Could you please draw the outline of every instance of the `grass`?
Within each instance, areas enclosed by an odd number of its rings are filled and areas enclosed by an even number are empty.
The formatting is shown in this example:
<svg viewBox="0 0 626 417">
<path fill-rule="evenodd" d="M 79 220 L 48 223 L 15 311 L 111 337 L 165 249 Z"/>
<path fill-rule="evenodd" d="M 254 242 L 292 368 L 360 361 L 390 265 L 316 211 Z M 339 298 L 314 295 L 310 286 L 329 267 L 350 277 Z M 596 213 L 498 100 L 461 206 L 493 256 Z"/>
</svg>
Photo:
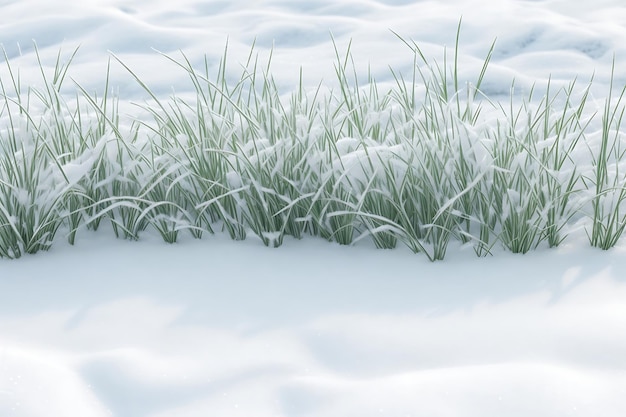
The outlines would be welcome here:
<svg viewBox="0 0 626 417">
<path fill-rule="evenodd" d="M 521 99 L 512 92 L 509 102 L 495 102 L 480 91 L 494 46 L 487 50 L 484 65 L 471 83 L 459 79 L 458 56 L 460 26 L 451 66 L 445 51 L 442 65 L 428 59 L 416 43 L 403 40 L 414 59 L 413 72 L 405 74 L 390 70 L 396 86 L 382 92 L 371 75 L 360 84 L 349 49 L 343 53 L 336 47 L 336 88 L 305 88 L 302 81 L 291 95 L 281 94 L 271 73 L 271 59 L 262 66 L 252 51 L 237 83 L 227 83 L 227 47 L 217 71 L 193 67 L 187 57 L 162 56 L 187 74 L 196 98 L 158 97 L 125 63 L 113 56 L 113 60 L 125 67 L 152 99 L 140 107 L 149 118 L 121 120 L 116 97 L 110 96 L 109 63 L 102 97 L 95 96 L 77 84 L 73 99 L 61 94 L 73 56 L 58 58 L 52 74 L 41 71 L 43 89 L 25 86 L 5 55 L 9 77 L 0 80 L 0 257 L 13 258 L 51 248 L 61 232 L 73 245 L 78 230 L 111 227 L 118 238 L 137 240 L 146 229 L 154 229 L 167 243 L 175 243 L 183 232 L 199 239 L 220 231 L 239 241 L 255 234 L 266 246 L 279 247 L 286 235 L 299 239 L 311 234 L 346 246 L 367 238 L 378 248 L 391 249 L 401 244 L 433 261 L 444 259 L 451 241 L 471 246 L 478 256 L 490 255 L 496 247 L 523 254 L 540 246 L 557 247 L 576 229 L 585 228 L 591 246 L 608 249 L 618 242 L 626 226 L 626 186 L 622 125 L 625 89 L 615 96 L 611 84 L 604 105 L 597 111 L 589 105 L 589 87 L 572 82 L 567 88 L 555 89 L 550 82 L 544 95 L 536 98 L 534 90 Z"/>
</svg>

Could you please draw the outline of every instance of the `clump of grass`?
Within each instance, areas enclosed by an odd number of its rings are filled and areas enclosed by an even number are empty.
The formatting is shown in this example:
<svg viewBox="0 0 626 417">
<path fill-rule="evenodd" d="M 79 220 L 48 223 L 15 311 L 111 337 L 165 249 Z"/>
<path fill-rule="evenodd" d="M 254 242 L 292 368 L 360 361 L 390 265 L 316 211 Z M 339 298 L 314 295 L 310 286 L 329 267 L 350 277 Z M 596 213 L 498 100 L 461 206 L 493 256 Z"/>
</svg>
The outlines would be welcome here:
<svg viewBox="0 0 626 417">
<path fill-rule="evenodd" d="M 75 97 L 69 98 L 60 93 L 76 50 L 64 61 L 60 52 L 50 75 L 42 69 L 43 90 L 24 86 L 6 58 L 9 78 L 0 81 L 0 257 L 12 258 L 50 248 L 61 229 L 72 244 L 79 229 L 98 230 L 109 225 L 119 238 L 137 240 L 149 228 L 173 244 L 186 232 L 198 239 L 222 231 L 238 241 L 255 235 L 266 246 L 279 247 L 287 236 L 299 239 L 309 235 L 348 245 L 369 238 L 377 248 L 392 249 L 401 244 L 433 261 L 444 259 L 451 242 L 472 247 L 478 256 L 489 255 L 497 247 L 523 254 L 543 244 L 551 248 L 560 245 L 579 221 L 586 222 L 590 244 L 607 250 L 618 242 L 626 226 L 622 203 L 626 198 L 621 127 L 625 89 L 615 98 L 610 87 L 605 106 L 597 116 L 588 107 L 589 88 L 579 89 L 576 82 L 557 90 L 549 83 L 543 96 L 535 97 L 534 89 L 519 101 L 512 91 L 509 103 L 493 102 L 480 91 L 495 45 L 488 47 L 484 64 L 472 82 L 459 79 L 460 23 L 451 65 L 445 50 L 442 65 L 427 58 L 416 43 L 402 39 L 413 55 L 413 69 L 408 75 L 391 70 L 395 86 L 382 92 L 370 73 L 362 84 L 348 48 L 343 54 L 335 44 L 335 88 L 306 88 L 301 80 L 290 95 L 282 93 L 271 73 L 271 58 L 261 66 L 253 48 L 237 82 L 228 83 L 227 48 L 215 72 L 206 59 L 202 68 L 195 68 L 187 57 L 163 56 L 187 75 L 196 97 L 158 97 L 129 67 L 116 57 L 150 97 L 139 108 L 150 117 L 124 119 L 120 114 L 118 98 L 112 92 L 108 63 L 103 94 L 96 95 L 77 85 Z"/>
<path fill-rule="evenodd" d="M 598 153 L 592 153 L 593 176 L 587 179 L 594 190 L 592 197 L 592 224 L 589 239 L 592 246 L 607 250 L 614 246 L 618 242 L 626 227 L 626 217 L 621 206 L 626 197 L 626 178 L 623 165 L 626 152 L 622 144 L 624 139 L 621 128 L 625 110 L 624 99 L 626 92 L 625 86 L 614 101 L 611 87 L 604 108 L 601 123 L 601 135 Z M 611 80 L 613 80 L 614 68 L 613 64 Z"/>
<path fill-rule="evenodd" d="M 0 115 L 6 122 L 5 128 L 0 131 L 0 257 L 18 258 L 25 253 L 33 253 L 50 248 L 57 232 L 66 220 L 71 229 L 69 239 L 73 242 L 73 231 L 82 220 L 80 194 L 76 188 L 77 184 L 90 161 L 78 156 L 82 151 L 80 140 L 67 142 L 67 138 L 76 138 L 80 136 L 76 122 L 77 112 L 70 110 L 60 93 L 69 65 L 76 52 L 75 50 L 66 63 L 62 63 L 59 54 L 52 79 L 48 79 L 43 70 L 44 90 L 28 88 L 25 92 L 20 84 L 19 73 L 14 73 L 5 56 L 9 72 L 10 85 L 0 79 L 0 88 L 3 100 Z M 34 113 L 41 113 L 38 118 L 33 117 Z"/>
</svg>

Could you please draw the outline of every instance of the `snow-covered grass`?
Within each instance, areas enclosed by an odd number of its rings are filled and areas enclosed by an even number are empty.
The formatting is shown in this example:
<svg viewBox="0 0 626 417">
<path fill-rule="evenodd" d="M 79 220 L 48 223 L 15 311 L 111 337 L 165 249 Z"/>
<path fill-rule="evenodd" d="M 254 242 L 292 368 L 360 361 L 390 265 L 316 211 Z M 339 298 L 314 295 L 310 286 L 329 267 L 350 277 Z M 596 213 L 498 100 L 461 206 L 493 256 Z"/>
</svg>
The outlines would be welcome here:
<svg viewBox="0 0 626 417">
<path fill-rule="evenodd" d="M 316 235 L 345 245 L 370 237 L 378 248 L 392 248 L 401 243 L 433 260 L 442 260 L 452 239 L 472 246 L 478 256 L 488 255 L 496 244 L 516 253 L 525 253 L 543 243 L 557 247 L 573 229 L 586 229 L 591 245 L 606 249 L 615 246 L 626 224 L 621 204 L 626 196 L 621 126 L 624 109 L 623 89 L 614 96 L 612 83 L 601 108 L 588 105 L 589 85 L 553 89 L 549 82 L 542 97 L 516 94 L 513 83 L 509 102 L 493 101 L 479 90 L 494 48 L 488 49 L 482 69 L 472 81 L 460 80 L 458 65 L 460 24 L 453 53 L 444 50 L 443 61 L 427 58 L 417 43 L 398 38 L 415 58 L 412 73 L 390 70 L 396 85 L 381 92 L 373 76 L 359 81 L 350 50 L 335 50 L 336 83 L 307 90 L 302 84 L 291 94 L 282 93 L 271 73 L 271 61 L 259 62 L 253 48 L 237 82 L 228 82 L 226 74 L 227 47 L 217 72 L 194 67 L 185 55 L 165 56 L 187 74 L 196 94 L 192 97 L 158 97 L 123 61 L 114 58 L 150 96 L 134 117 L 120 114 L 107 76 L 101 97 L 76 84 L 74 97 L 60 93 L 76 51 L 66 58 L 59 53 L 52 75 L 41 70 L 42 88 L 21 84 L 18 71 L 5 59 L 11 79 L 2 80 L 0 180 L 0 256 L 12 258 L 50 248 L 60 230 L 73 242 L 77 229 L 112 225 L 117 237 L 136 239 L 151 226 L 169 243 L 176 242 L 180 233 L 187 232 L 198 238 L 222 230 L 238 241 L 253 233 L 267 246 L 280 246 L 285 236 Z"/>
<path fill-rule="evenodd" d="M 22 191 L 10 209 L 40 229 L 29 240 L 52 250 L 14 259 L 0 259 L 0 417 L 223 417 L 585 416 L 622 417 L 626 404 L 626 333 L 625 238 L 607 252 L 590 247 L 595 218 L 617 237 L 624 206 L 618 211 L 622 181 L 619 98 L 626 81 L 626 8 L 621 1 L 430 0 L 211 0 L 24 0 L 0 2 L 0 38 L 10 65 L 0 60 L 0 78 L 7 94 L 0 96 L 0 128 L 8 157 L 5 165 L 19 174 Z M 241 212 L 236 221 L 191 222 L 199 212 L 227 217 L 232 203 L 240 207 L 265 205 L 277 211 L 287 203 L 263 189 L 276 164 L 295 179 L 333 173 L 319 194 L 299 200 L 285 219 L 305 218 L 286 226 L 281 248 L 268 250 L 256 235 L 276 227 L 267 211 Z M 436 181 L 427 168 L 446 179 L 430 213 L 424 208 L 414 217 L 436 214 L 444 200 L 454 205 L 438 222 L 453 221 L 457 231 L 418 240 L 430 254 L 447 249 L 444 262 L 430 262 L 424 254 L 415 255 L 389 220 L 412 232 L 400 209 L 412 212 L 424 193 L 418 186 Z M 205 121 L 186 127 L 210 138 L 209 131 L 243 134 L 244 113 L 258 124 L 256 150 L 248 137 L 229 154 L 221 148 L 205 152 L 185 135 L 168 134 L 203 115 Z M 528 219 L 556 226 L 525 235 L 541 247 L 521 255 L 506 250 L 504 226 L 513 232 Z M 199 97 L 187 67 L 195 68 L 207 101 L 230 111 L 230 120 L 196 104 Z M 170 202 L 147 210 L 152 201 L 164 201 L 163 195 L 191 214 L 174 234 L 167 216 L 180 213 Z M 540 189 L 563 198 L 538 215 L 542 202 L 527 191 Z M 333 226 L 334 240 L 363 238 L 351 246 L 326 241 Z M 303 225 L 316 223 L 315 216 L 325 222 L 319 237 Z M 304 159 L 324 172 L 286 166 Z M 297 126 L 301 148 L 289 148 L 294 141 L 287 126 Z M 456 218 L 460 206 L 478 214 L 473 219 Z M 280 194 L 298 196 L 289 182 L 282 180 Z M 265 232 L 267 244 L 280 244 L 280 232 Z M 246 107 L 253 72 L 255 92 L 249 99 L 263 108 Z M 199 179 L 212 173 L 222 182 L 212 187 Z M 282 129 L 272 138 L 259 119 Z M 159 226 L 177 244 L 166 244 L 154 226 Z M 392 140 L 395 130 L 410 138 L 414 143 Z M 489 56 L 479 93 L 473 89 Z M 178 203 L 207 191 L 201 202 Z M 39 157 L 23 159 L 37 143 Z M 497 223 L 500 213 L 509 215 L 507 225 Z M 48 206 L 28 204 L 29 199 L 49 202 Z M 455 45 L 460 15 L 464 27 Z M 278 160 L 278 149 L 294 158 Z M 509 203 L 493 204 L 496 193 Z M 274 83 L 263 88 L 270 72 Z M 205 188 L 187 192 L 189 184 Z"/>
</svg>

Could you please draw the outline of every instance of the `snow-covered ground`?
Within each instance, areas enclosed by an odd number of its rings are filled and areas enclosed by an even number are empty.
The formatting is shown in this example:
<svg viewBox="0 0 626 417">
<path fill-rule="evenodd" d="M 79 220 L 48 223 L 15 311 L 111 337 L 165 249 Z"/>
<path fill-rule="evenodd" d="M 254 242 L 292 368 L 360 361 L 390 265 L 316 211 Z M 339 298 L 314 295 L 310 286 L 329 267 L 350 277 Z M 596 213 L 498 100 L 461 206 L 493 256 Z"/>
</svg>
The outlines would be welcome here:
<svg viewBox="0 0 626 417">
<path fill-rule="evenodd" d="M 626 248 L 622 244 L 607 253 L 587 247 L 584 232 L 556 250 L 542 250 L 521 256 L 499 251 L 494 256 L 480 259 L 454 246 L 444 262 L 433 263 L 406 250 L 378 251 L 364 243 L 347 248 L 316 239 L 288 240 L 280 249 L 267 249 L 255 238 L 236 243 L 219 234 L 197 242 L 187 238 L 171 246 L 148 234 L 139 243 L 113 239 L 110 231 L 80 233 L 75 248 L 59 242 L 50 251 L 12 261 L 0 260 L 0 417 L 33 417 L 360 416 L 604 416 L 623 416 L 626 408 Z M 513 78 L 520 89 L 529 89 L 533 83 L 586 81 L 594 74 L 594 99 L 602 101 L 615 59 L 617 86 L 626 83 L 626 8 L 618 1 L 504 1 L 315 0 L 303 2 L 280 0 L 241 1 L 0 0 L 0 40 L 13 67 L 19 67 L 23 80 L 38 83 L 39 70 L 33 44 L 35 40 L 44 66 L 52 66 L 60 47 L 68 53 L 80 45 L 70 76 L 90 91 L 102 89 L 109 50 L 132 68 L 159 95 L 191 89 L 184 74 L 150 48 L 176 56 L 181 49 L 192 62 L 216 66 L 228 40 L 231 68 L 236 77 L 254 42 L 261 57 L 273 51 L 273 74 L 285 91 L 296 86 L 301 66 L 308 86 L 332 79 L 334 54 L 331 33 L 341 51 L 351 40 L 356 66 L 366 74 L 368 66 L 380 84 L 392 80 L 387 66 L 408 71 L 414 57 L 390 30 L 415 41 L 434 59 L 443 57 L 443 46 L 453 47 L 459 18 L 463 17 L 460 60 L 461 77 L 474 78 L 494 38 L 499 38 L 483 90 L 492 95 L 508 94 Z M 112 64 L 113 82 L 124 100 L 143 100 L 145 94 L 119 65 Z"/>
</svg>

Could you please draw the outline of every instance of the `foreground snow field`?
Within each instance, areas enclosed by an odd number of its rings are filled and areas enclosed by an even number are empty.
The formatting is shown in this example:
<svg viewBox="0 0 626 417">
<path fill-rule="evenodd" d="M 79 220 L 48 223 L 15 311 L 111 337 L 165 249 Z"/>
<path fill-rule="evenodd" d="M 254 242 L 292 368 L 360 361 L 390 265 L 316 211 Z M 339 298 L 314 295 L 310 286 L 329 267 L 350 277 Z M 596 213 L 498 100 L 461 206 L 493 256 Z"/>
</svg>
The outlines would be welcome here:
<svg viewBox="0 0 626 417">
<path fill-rule="evenodd" d="M 109 229 L 96 233 L 81 231 L 73 248 L 60 240 L 50 251 L 12 261 L 0 260 L 0 416 L 14 417 L 379 416 L 604 416 L 623 416 L 626 405 L 626 250 L 623 243 L 605 252 L 588 248 L 582 231 L 557 250 L 542 249 L 520 257 L 498 250 L 494 257 L 476 258 L 472 250 L 453 246 L 444 262 L 434 263 L 405 249 L 374 250 L 366 241 L 349 248 L 316 239 L 289 240 L 280 249 L 266 249 L 255 237 L 238 243 L 219 235 L 167 245 L 148 232 L 139 243 L 113 239 Z M 367 73 L 368 64 L 379 83 L 391 82 L 388 65 L 401 70 L 412 66 L 412 56 L 389 30 L 416 41 L 433 57 L 441 56 L 444 45 L 453 46 L 456 26 L 463 15 L 460 68 L 474 78 L 493 39 L 499 37 L 484 88 L 491 96 L 507 95 L 513 78 L 522 90 L 551 79 L 565 85 L 577 76 L 585 82 L 595 71 L 594 94 L 607 90 L 613 58 L 618 69 L 626 64 L 626 8 L 618 1 L 399 1 L 181 1 L 176 3 L 144 0 L 42 1 L 0 1 L 0 39 L 12 66 L 19 68 L 24 81 L 36 83 L 39 71 L 32 40 L 36 40 L 44 67 L 52 66 L 59 49 L 82 46 L 71 69 L 72 77 L 88 90 L 101 89 L 109 50 L 135 70 L 156 94 L 185 93 L 184 73 L 174 71 L 151 48 L 173 54 L 182 49 L 194 63 L 201 63 L 204 55 L 216 66 L 228 37 L 231 64 L 245 60 L 253 42 L 261 55 L 274 48 L 273 73 L 287 91 L 297 84 L 300 65 L 310 86 L 333 77 L 334 52 L 329 32 L 343 49 L 352 38 L 356 67 Z M 112 73 L 125 111 L 134 111 L 130 101 L 146 100 L 145 94 L 122 68 L 113 64 Z M 623 86 L 626 76 L 619 70 L 614 83 Z M 5 83 L 7 69 L 3 66 L 0 75 Z"/>
<path fill-rule="evenodd" d="M 341 247 L 318 240 L 291 241 L 279 249 L 263 248 L 259 241 L 238 242 L 218 238 L 167 245 L 154 238 L 133 244 L 98 235 L 73 248 L 67 247 L 0 265 L 3 279 L 0 288 L 0 415 L 7 416 L 351 416 L 554 416 L 583 415 L 619 416 L 626 407 L 625 336 L 626 314 L 625 249 L 609 252 L 569 248 L 523 255 L 498 254 L 497 258 L 477 259 L 471 252 L 436 264 L 402 250 L 384 251 L 363 247 Z"/>
</svg>

